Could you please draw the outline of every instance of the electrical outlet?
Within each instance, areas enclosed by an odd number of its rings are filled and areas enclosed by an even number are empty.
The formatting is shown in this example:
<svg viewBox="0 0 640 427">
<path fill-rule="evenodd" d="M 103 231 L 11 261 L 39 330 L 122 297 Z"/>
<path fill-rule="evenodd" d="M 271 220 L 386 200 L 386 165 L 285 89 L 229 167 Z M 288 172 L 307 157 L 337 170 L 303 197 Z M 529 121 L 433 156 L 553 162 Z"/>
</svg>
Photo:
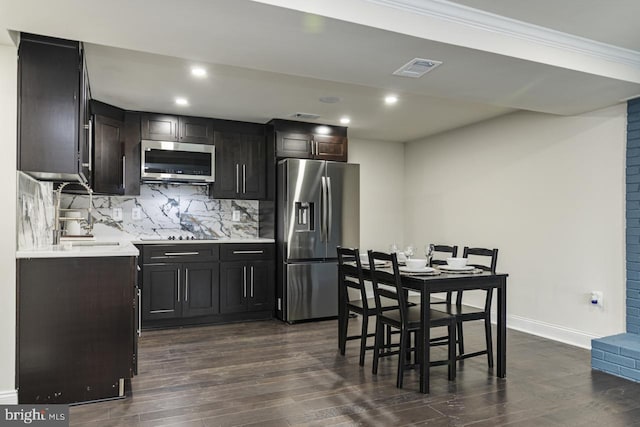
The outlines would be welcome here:
<svg viewBox="0 0 640 427">
<path fill-rule="evenodd" d="M 590 302 L 592 306 L 597 306 L 601 308 L 603 308 L 603 292 L 601 291 L 592 291 L 590 295 Z"/>
<path fill-rule="evenodd" d="M 112 215 L 113 220 L 116 221 L 122 221 L 123 219 L 123 212 L 122 208 L 113 208 Z"/>
<path fill-rule="evenodd" d="M 132 209 L 132 220 L 141 220 L 142 218 L 142 211 L 140 207 L 135 207 L 133 208 Z"/>
<path fill-rule="evenodd" d="M 241 219 L 241 211 L 239 210 L 233 210 L 232 215 L 232 221 L 237 222 L 239 222 Z"/>
</svg>

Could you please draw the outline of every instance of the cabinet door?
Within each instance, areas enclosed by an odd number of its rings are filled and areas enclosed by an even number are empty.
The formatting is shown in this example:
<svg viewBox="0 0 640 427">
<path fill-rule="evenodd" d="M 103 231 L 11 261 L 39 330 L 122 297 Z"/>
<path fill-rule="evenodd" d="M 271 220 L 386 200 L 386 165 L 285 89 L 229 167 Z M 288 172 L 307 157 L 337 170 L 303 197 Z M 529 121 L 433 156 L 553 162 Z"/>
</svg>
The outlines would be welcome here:
<svg viewBox="0 0 640 427">
<path fill-rule="evenodd" d="M 247 264 L 248 273 L 248 289 L 247 293 L 248 297 L 248 311 L 257 311 L 274 310 L 274 304 L 275 282 L 273 263 L 272 261 L 255 261 Z"/>
<path fill-rule="evenodd" d="M 212 196 L 215 198 L 230 198 L 235 199 L 239 198 L 241 182 L 241 175 L 240 164 L 238 160 L 241 156 L 243 143 L 241 134 L 230 132 L 215 132 L 214 138 L 216 150 L 216 157 L 215 182 L 213 185 Z"/>
<path fill-rule="evenodd" d="M 141 122 L 141 139 L 167 141 L 178 141 L 178 117 L 174 116 L 157 114 L 146 113 L 142 115 Z"/>
<path fill-rule="evenodd" d="M 242 262 L 225 262 L 220 264 L 220 313 L 230 313 L 243 312 L 247 310 L 248 280 L 248 271 L 246 263 Z"/>
<path fill-rule="evenodd" d="M 91 134 L 92 130 L 90 122 L 91 118 L 89 105 L 90 99 L 90 93 L 88 73 L 83 49 L 81 49 L 81 66 L 82 66 L 80 86 L 79 119 L 79 157 L 81 174 L 93 189 L 92 175 L 91 177 L 92 167 L 91 150 L 92 138 Z"/>
<path fill-rule="evenodd" d="M 347 138 L 340 136 L 314 135 L 314 142 L 315 146 L 314 150 L 315 154 L 314 158 L 318 159 L 347 162 Z"/>
<path fill-rule="evenodd" d="M 143 267 L 143 281 L 142 302 L 143 310 L 142 314 L 143 320 L 151 320 L 173 318 L 180 317 L 182 313 L 181 296 L 181 268 L 180 264 L 163 264 L 161 265 L 148 265 Z"/>
<path fill-rule="evenodd" d="M 180 116 L 179 119 L 179 123 L 178 140 L 181 142 L 194 143 L 198 143 L 212 145 L 214 141 L 213 123 L 211 119 Z"/>
<path fill-rule="evenodd" d="M 120 195 L 124 194 L 124 157 L 123 153 L 124 143 L 124 123 L 118 120 L 96 114 L 95 119 L 94 147 L 93 184 L 94 192 L 112 195 Z"/>
<path fill-rule="evenodd" d="M 277 157 L 306 158 L 312 158 L 312 135 L 308 134 L 304 134 L 284 132 L 276 132 L 276 153 Z"/>
<path fill-rule="evenodd" d="M 241 179 L 242 186 L 240 198 L 244 199 L 257 200 L 264 199 L 266 195 L 266 142 L 264 136 L 254 135 L 246 135 L 242 137 Z"/>
<path fill-rule="evenodd" d="M 184 280 L 184 286 L 183 317 L 188 317 L 213 314 L 219 314 L 219 263 L 187 263 L 183 264 Z"/>
<path fill-rule="evenodd" d="M 18 72 L 19 87 L 18 98 L 19 127 L 18 132 L 18 169 L 42 178 L 51 178 L 50 174 L 55 174 L 71 181 L 79 172 L 79 114 L 80 64 L 78 42 L 61 41 L 57 44 L 56 39 L 41 38 L 42 42 L 31 41 L 24 35 L 19 45 Z"/>
</svg>

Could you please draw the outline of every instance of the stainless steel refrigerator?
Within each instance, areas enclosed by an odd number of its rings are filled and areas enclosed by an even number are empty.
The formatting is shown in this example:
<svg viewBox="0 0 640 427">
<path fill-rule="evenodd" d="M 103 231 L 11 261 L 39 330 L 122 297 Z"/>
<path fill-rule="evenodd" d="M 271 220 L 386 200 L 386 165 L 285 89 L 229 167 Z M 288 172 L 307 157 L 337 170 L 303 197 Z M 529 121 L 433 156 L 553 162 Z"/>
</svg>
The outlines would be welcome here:
<svg viewBox="0 0 640 427">
<path fill-rule="evenodd" d="M 277 172 L 277 244 L 278 250 L 277 317 L 290 323 L 306 320 L 334 317 L 338 314 L 337 246 L 359 247 L 359 165 L 318 160 L 287 159 L 279 162 Z"/>
</svg>

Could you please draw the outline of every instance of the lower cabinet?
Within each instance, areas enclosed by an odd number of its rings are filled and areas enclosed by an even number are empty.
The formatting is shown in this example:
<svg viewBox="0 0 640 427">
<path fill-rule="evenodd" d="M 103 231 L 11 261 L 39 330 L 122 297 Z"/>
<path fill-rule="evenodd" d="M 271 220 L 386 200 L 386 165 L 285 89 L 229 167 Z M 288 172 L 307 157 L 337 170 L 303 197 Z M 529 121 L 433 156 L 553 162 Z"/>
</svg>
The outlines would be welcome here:
<svg viewBox="0 0 640 427">
<path fill-rule="evenodd" d="M 140 246 L 142 253 L 142 319 L 144 328 L 154 328 L 272 318 L 274 311 L 275 277 L 274 244 L 230 243 L 216 244 L 182 243 L 178 244 L 149 244 Z"/>
<path fill-rule="evenodd" d="M 142 316 L 143 320 L 167 319 L 214 314 L 219 313 L 219 280 L 219 264 L 215 262 L 195 262 L 182 264 L 172 263 L 143 266 L 143 290 L 142 295 L 143 307 Z"/>
<path fill-rule="evenodd" d="M 274 272 L 272 262 L 264 261 L 257 261 L 249 262 L 238 261 L 221 263 L 221 281 L 220 296 L 222 313 L 228 313 L 269 310 L 273 308 Z"/>
<path fill-rule="evenodd" d="M 18 401 L 22 404 L 64 404 L 89 401 L 122 396 L 124 392 L 124 380 L 134 376 L 136 356 L 135 324 L 136 320 L 135 257 L 88 257 L 84 258 L 45 258 L 19 259 L 17 263 L 17 296 L 18 306 L 17 329 L 17 377 Z"/>
</svg>

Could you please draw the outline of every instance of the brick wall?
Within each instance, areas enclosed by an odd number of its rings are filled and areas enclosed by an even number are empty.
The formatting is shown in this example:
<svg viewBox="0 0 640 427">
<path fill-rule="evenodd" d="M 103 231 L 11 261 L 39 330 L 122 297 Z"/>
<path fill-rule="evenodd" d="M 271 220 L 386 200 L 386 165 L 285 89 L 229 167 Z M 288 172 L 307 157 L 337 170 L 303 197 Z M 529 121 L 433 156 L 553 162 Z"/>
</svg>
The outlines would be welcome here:
<svg viewBox="0 0 640 427">
<path fill-rule="evenodd" d="M 591 360 L 593 369 L 605 372 L 634 381 L 640 382 L 640 99 L 628 101 L 627 116 L 626 188 L 626 270 L 627 274 L 626 293 L 626 333 L 592 340 Z"/>
<path fill-rule="evenodd" d="M 627 116 L 627 152 L 626 189 L 627 199 L 626 203 L 627 239 L 626 243 L 627 261 L 627 281 L 626 320 L 627 332 L 636 334 L 640 334 L 640 99 L 628 101 Z"/>
</svg>

